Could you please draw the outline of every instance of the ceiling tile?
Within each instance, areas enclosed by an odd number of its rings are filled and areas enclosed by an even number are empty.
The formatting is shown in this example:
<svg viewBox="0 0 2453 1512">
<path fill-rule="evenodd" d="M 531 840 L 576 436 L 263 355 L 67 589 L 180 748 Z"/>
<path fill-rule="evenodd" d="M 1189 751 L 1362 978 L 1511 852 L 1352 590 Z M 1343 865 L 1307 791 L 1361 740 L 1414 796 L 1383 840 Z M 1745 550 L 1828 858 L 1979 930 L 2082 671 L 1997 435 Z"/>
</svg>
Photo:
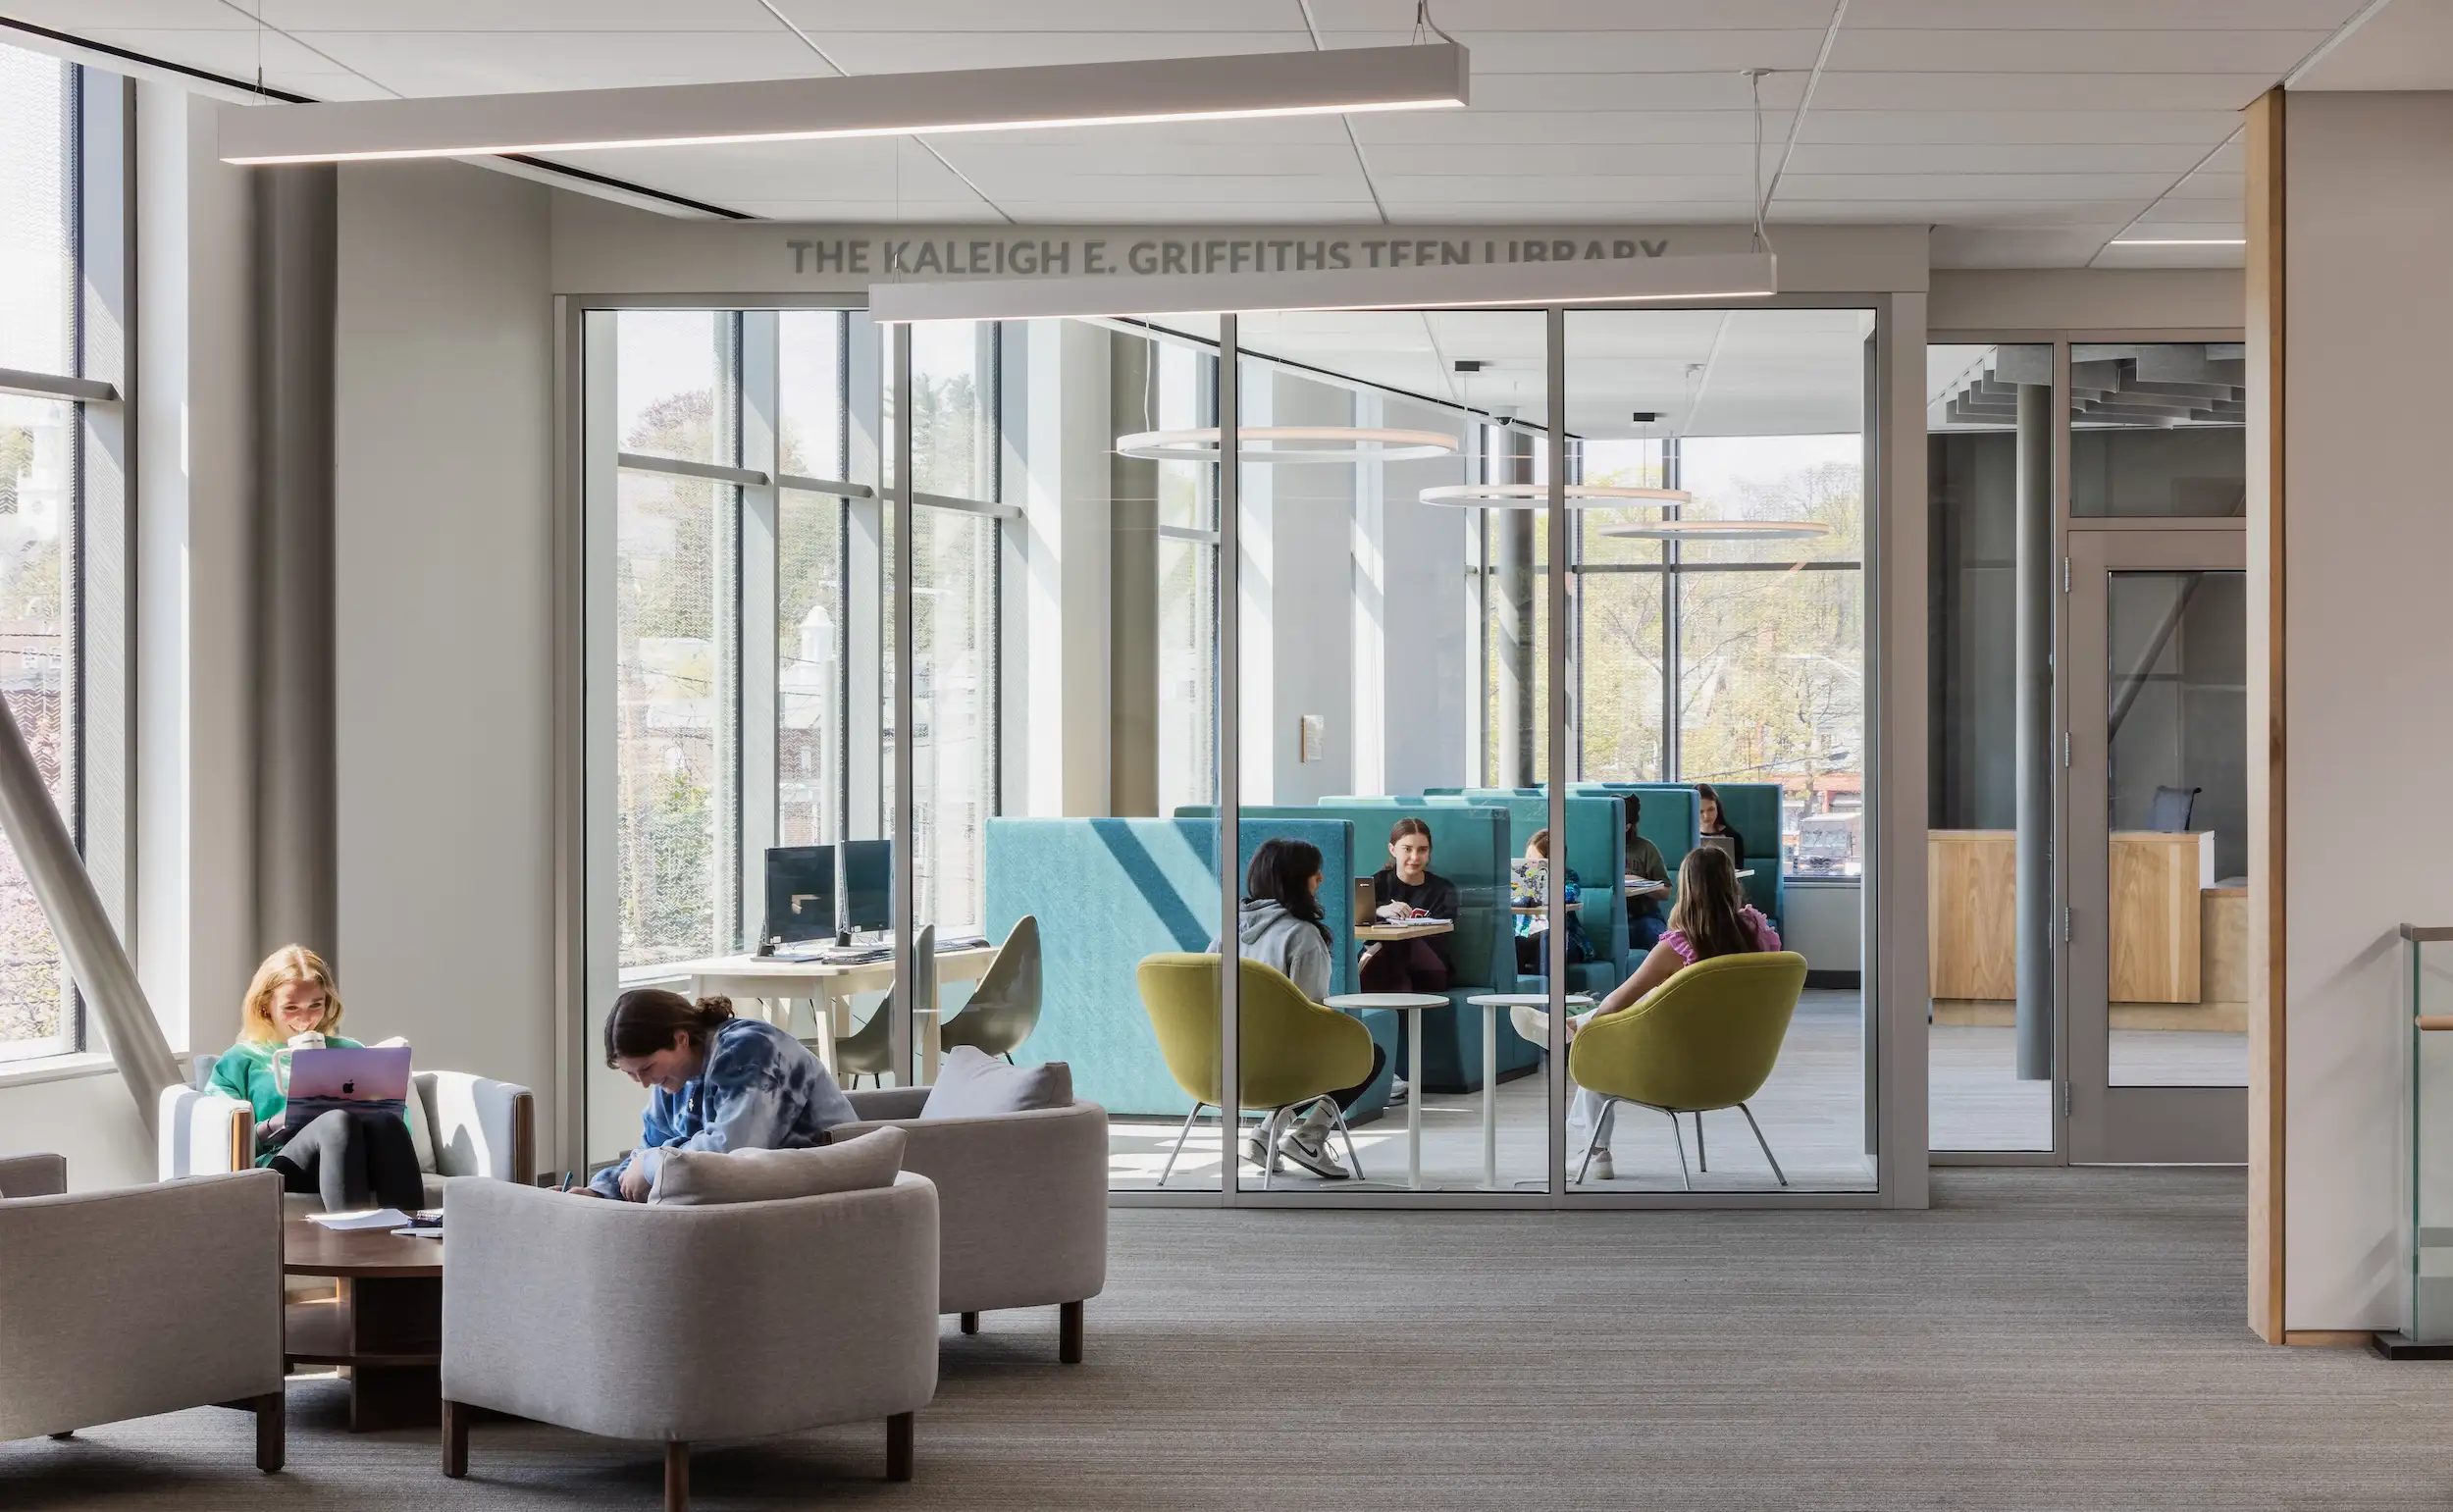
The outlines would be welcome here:
<svg viewBox="0 0 2453 1512">
<path fill-rule="evenodd" d="M 778 27 L 769 32 L 482 32 L 320 31 L 300 33 L 300 41 L 405 95 L 421 95 L 539 91 L 832 75 L 824 62 Z"/>
<path fill-rule="evenodd" d="M 1869 72 L 1825 75 L 1815 95 L 1812 112 L 1917 109 L 1954 110 L 2070 111 L 2161 109 L 2236 111 L 2273 83 L 2266 74 L 2098 74 Z"/>
<path fill-rule="evenodd" d="M 1998 29 L 1872 30 L 1843 27 L 1828 67 L 1839 72 L 2053 73 L 2075 74 L 2261 74 L 2277 79 L 2325 37 L 2326 31 L 2122 30 L 2114 46 L 2099 34 L 2062 29 L 2016 30 Z"/>
<path fill-rule="evenodd" d="M 952 71 L 1260 53 L 1309 51 L 1312 46 L 1298 20 L 1293 29 L 1195 33 L 1138 30 L 1096 32 L 1058 31 L 865 32 L 827 33 L 811 30 L 809 34 L 845 71 L 859 75 Z"/>
<path fill-rule="evenodd" d="M 91 38 L 103 31 L 122 33 L 130 31 L 256 30 L 256 23 L 244 12 L 214 0 L 13 0 L 7 7 L 8 16 L 39 26 Z"/>
<path fill-rule="evenodd" d="M 2330 29 L 2357 12 L 2367 0 L 2053 0 L 2049 5 L 2030 0 L 1852 0 L 1845 30 L 1899 27 L 1921 29 L 1962 28 L 2012 29 L 2045 28 L 2090 31 L 2176 28 L 2208 30 L 2260 29 Z"/>
<path fill-rule="evenodd" d="M 1886 200 L 1920 199 L 1975 204 L 2005 201 L 2033 202 L 2131 198 L 2142 204 L 2152 200 L 2173 182 L 2170 174 L 1876 174 L 1835 175 L 1800 173 L 1794 168 L 1780 180 L 1778 198 L 1781 203 L 1813 200 Z"/>
<path fill-rule="evenodd" d="M 260 4 L 266 24 L 290 31 L 780 31 L 780 24 L 756 0 L 237 0 L 251 14 Z M 116 5 L 120 0 L 93 0 L 97 4 Z"/>
<path fill-rule="evenodd" d="M 1366 144 L 1485 145 L 1531 151 L 1554 143 L 1624 145 L 1748 142 L 1753 132 L 1752 116 L 1741 100 L 1738 108 L 1711 110 L 1602 110 L 1572 113 L 1500 111 L 1478 105 L 1469 110 L 1377 113 L 1350 118 L 1357 137 Z M 1766 141 L 1785 139 L 1792 114 L 1787 110 L 1766 111 L 1763 130 Z"/>
<path fill-rule="evenodd" d="M 1819 106 L 1807 115 L 1800 140 L 1817 142 L 1913 145 L 1932 143 L 2187 143 L 2204 150 L 2239 130 L 2239 118 L 2235 110 L 2003 110 L 1826 109 Z"/>
<path fill-rule="evenodd" d="M 1861 144 L 1801 141 L 1790 161 L 1788 174 L 1978 174 L 1991 176 L 2135 173 L 2160 175 L 2166 182 L 2190 171 L 2205 154 L 2197 143 L 1960 143 L 1957 142 Z"/>
<path fill-rule="evenodd" d="M 2337 90 L 2453 90 L 2453 5 L 2402 0 L 2375 14 L 2311 69 L 2295 87 L 2307 89 Z"/>
</svg>

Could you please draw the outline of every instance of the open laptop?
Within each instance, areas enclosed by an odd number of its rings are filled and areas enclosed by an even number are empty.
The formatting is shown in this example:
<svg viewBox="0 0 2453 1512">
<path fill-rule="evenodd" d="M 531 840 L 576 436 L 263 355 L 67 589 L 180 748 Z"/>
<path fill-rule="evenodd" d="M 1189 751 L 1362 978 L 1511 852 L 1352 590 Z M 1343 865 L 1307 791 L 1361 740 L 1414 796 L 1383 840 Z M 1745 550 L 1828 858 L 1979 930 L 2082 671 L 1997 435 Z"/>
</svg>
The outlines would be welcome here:
<svg viewBox="0 0 2453 1512">
<path fill-rule="evenodd" d="M 402 1114 L 408 1094 L 412 1052 L 407 1046 L 305 1049 L 291 1052 L 288 1088 L 288 1108 L 284 1121 L 294 1129 L 333 1109 Z"/>
</svg>

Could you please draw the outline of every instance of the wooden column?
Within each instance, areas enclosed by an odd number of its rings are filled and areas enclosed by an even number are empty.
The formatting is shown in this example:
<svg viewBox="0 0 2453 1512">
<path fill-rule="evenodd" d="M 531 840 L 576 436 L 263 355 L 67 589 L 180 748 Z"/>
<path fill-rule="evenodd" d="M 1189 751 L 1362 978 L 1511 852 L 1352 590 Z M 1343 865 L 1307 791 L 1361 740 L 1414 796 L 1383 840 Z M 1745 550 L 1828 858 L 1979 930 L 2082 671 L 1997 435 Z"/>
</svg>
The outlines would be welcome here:
<svg viewBox="0 0 2453 1512">
<path fill-rule="evenodd" d="M 2245 110 L 2245 318 L 2247 403 L 2248 732 L 2249 1003 L 2248 1154 L 2249 1168 L 2247 1300 L 2250 1327 L 2265 1342 L 2284 1343 L 2284 1197 L 2286 1083 L 2285 990 L 2286 826 L 2285 821 L 2285 584 L 2283 469 L 2285 315 L 2285 92 L 2275 87 Z"/>
</svg>

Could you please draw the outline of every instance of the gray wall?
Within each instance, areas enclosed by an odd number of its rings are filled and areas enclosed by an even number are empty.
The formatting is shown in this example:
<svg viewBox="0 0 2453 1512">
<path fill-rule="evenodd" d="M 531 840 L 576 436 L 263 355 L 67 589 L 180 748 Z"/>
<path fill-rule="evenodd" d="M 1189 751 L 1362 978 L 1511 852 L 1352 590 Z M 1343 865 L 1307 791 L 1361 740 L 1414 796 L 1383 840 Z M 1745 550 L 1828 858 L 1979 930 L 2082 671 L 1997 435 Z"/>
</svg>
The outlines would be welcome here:
<svg viewBox="0 0 2453 1512">
<path fill-rule="evenodd" d="M 406 1033 L 423 1065 L 471 1070 L 527 1084 L 538 1093 L 541 1145 L 549 1157 L 555 1133 L 555 923 L 552 856 L 551 312 L 547 271 L 549 189 L 484 170 L 446 163 L 344 165 L 340 179 L 337 437 L 338 673 L 340 954 L 351 1027 L 369 1036 Z"/>
<path fill-rule="evenodd" d="M 2403 1271 L 2402 1151 L 2407 967 L 2396 925 L 2453 923 L 2453 810 L 2439 795 L 2446 752 L 2453 749 L 2453 704 L 2442 698 L 2444 647 L 2453 643 L 2453 511 L 2446 507 L 2441 358 L 2453 345 L 2453 286 L 2445 279 L 2444 250 L 2453 238 L 2453 95 L 2291 93 L 2287 100 L 2285 294 L 2283 630 L 2277 648 L 2287 686 L 2283 718 L 2288 911 L 2281 947 L 2286 965 L 2285 1327 L 2292 1330 L 2363 1330 L 2399 1324 Z M 2267 592 L 2254 554 L 2250 602 Z"/>
</svg>

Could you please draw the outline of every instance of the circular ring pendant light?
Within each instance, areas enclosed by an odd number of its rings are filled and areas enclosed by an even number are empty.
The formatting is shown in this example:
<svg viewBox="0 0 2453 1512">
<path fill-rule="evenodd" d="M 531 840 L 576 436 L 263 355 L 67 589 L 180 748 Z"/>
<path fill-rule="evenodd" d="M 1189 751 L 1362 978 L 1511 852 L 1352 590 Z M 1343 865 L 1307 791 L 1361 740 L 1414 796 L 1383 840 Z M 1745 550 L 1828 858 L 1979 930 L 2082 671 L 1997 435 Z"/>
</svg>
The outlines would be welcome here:
<svg viewBox="0 0 2453 1512">
<path fill-rule="evenodd" d="M 1546 507 L 1551 493 L 1548 484 L 1490 483 L 1442 486 L 1421 490 L 1418 501 L 1430 505 L 1514 509 L 1537 509 Z M 1638 507 L 1648 505 L 1670 510 L 1694 501 L 1688 491 L 1571 483 L 1564 486 L 1567 508 Z"/>
<path fill-rule="evenodd" d="M 1833 535 L 1833 527 L 1824 523 L 1804 520 L 1706 519 L 1685 518 L 1600 527 L 1596 534 L 1609 538 L 1692 542 L 1764 541 L 1809 539 Z"/>
<path fill-rule="evenodd" d="M 1335 426 L 1240 427 L 1238 457 L 1247 463 L 1343 463 L 1414 460 L 1455 454 L 1459 444 L 1453 437 L 1435 432 Z M 1163 461 L 1217 462 L 1222 451 L 1220 427 L 1134 433 L 1118 438 L 1115 450 L 1122 456 Z"/>
</svg>

